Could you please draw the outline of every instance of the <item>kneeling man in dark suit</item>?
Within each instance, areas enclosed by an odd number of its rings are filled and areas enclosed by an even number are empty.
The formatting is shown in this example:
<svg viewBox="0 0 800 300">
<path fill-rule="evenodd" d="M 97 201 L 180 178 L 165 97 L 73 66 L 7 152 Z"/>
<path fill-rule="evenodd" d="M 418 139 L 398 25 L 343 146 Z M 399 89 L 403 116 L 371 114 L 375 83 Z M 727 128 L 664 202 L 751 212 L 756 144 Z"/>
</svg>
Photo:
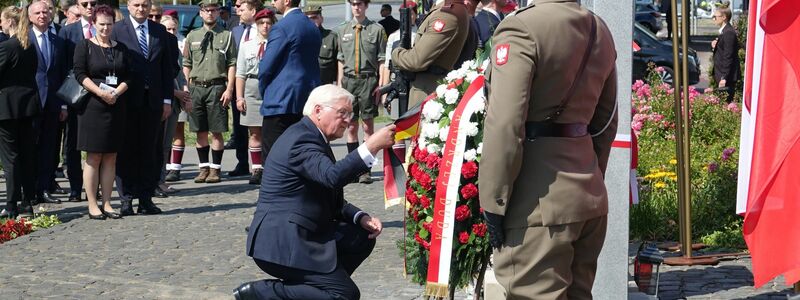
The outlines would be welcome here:
<svg viewBox="0 0 800 300">
<path fill-rule="evenodd" d="M 329 84 L 313 89 L 304 107 L 301 121 L 289 127 L 278 139 L 266 159 L 256 211 L 248 233 L 246 251 L 263 271 L 279 279 L 257 281 L 244 284 L 234 291 L 235 299 L 359 299 L 361 294 L 349 275 L 369 256 L 382 229 L 381 222 L 343 199 L 343 187 L 371 168 L 378 151 L 392 146 L 394 142 L 394 124 L 380 129 L 355 151 L 350 152 L 343 160 L 336 161 L 328 142 L 341 137 L 353 118 L 353 95 L 341 88 Z"/>
</svg>

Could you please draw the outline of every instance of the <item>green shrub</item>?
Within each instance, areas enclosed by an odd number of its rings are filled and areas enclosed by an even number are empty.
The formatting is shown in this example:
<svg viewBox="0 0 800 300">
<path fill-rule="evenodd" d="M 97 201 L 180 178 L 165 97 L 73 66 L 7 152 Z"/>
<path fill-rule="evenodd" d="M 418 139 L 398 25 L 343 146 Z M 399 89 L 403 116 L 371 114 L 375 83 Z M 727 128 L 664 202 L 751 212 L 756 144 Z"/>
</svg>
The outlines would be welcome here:
<svg viewBox="0 0 800 300">
<path fill-rule="evenodd" d="M 691 214 L 693 240 L 706 240 L 712 244 L 726 242 L 731 239 L 721 238 L 721 229 L 728 234 L 735 232 L 741 236 L 741 226 L 735 226 L 742 221 L 735 213 L 738 155 L 740 112 L 737 103 L 725 104 L 717 95 L 697 93 L 692 87 L 689 95 L 691 124 L 690 131 Z M 678 240 L 678 193 L 674 101 L 672 88 L 662 82 L 652 69 L 647 82 L 637 81 L 633 86 L 632 106 L 633 110 L 632 127 L 638 138 L 639 152 L 639 162 L 637 171 L 640 177 L 640 203 L 630 210 L 631 239 L 650 240 Z"/>
</svg>

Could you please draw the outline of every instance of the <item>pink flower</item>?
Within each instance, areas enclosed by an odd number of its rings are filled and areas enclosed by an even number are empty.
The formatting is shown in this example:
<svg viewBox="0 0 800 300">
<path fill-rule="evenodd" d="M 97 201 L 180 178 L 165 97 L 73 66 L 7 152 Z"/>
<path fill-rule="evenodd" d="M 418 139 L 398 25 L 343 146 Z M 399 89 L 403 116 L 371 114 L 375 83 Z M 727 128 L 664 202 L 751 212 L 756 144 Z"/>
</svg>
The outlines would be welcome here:
<svg viewBox="0 0 800 300">
<path fill-rule="evenodd" d="M 665 117 L 666 116 L 656 113 L 650 115 L 650 120 L 654 122 L 658 122 L 662 121 Z"/>
<path fill-rule="evenodd" d="M 640 98 L 649 98 L 651 95 L 651 93 L 649 85 L 644 85 L 636 91 L 636 95 Z"/>
<path fill-rule="evenodd" d="M 636 80 L 632 86 L 632 91 L 638 91 L 641 87 L 645 85 L 645 83 L 641 80 Z"/>
<path fill-rule="evenodd" d="M 713 162 L 707 165 L 707 169 L 709 173 L 713 173 L 717 171 L 719 169 L 719 165 L 717 163 Z"/>
<path fill-rule="evenodd" d="M 633 122 L 632 122 L 631 126 L 635 133 L 638 135 L 641 131 L 643 127 L 643 122 L 639 121 L 635 121 Z"/>
<path fill-rule="evenodd" d="M 733 103 L 729 103 L 726 107 L 729 111 L 736 113 L 739 113 L 740 111 L 739 107 L 738 106 L 735 102 L 731 102 Z"/>
<path fill-rule="evenodd" d="M 659 66 L 655 68 L 655 71 L 661 73 L 665 71 L 665 69 L 661 66 Z"/>
<path fill-rule="evenodd" d="M 709 87 L 707 88 L 703 91 L 703 92 L 707 94 L 708 93 L 713 93 L 714 89 L 713 91 L 713 88 Z"/>
<path fill-rule="evenodd" d="M 706 102 L 710 104 L 715 104 L 715 105 L 720 103 L 719 98 L 718 98 L 714 95 L 707 95 L 709 96 L 705 97 Z"/>
</svg>

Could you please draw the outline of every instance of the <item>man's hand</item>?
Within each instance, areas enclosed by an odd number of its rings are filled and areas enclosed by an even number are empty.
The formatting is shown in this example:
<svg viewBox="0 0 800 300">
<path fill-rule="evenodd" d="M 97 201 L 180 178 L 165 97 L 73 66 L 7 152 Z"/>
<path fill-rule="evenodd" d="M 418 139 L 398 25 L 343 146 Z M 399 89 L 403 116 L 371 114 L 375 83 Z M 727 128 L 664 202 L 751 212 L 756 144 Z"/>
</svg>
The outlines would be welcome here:
<svg viewBox="0 0 800 300">
<path fill-rule="evenodd" d="M 230 89 L 226 89 L 222 94 L 220 100 L 222 103 L 223 108 L 226 109 L 228 108 L 232 97 L 232 92 Z"/>
<path fill-rule="evenodd" d="M 369 239 L 375 239 L 382 231 L 382 223 L 378 218 L 367 215 L 360 219 L 359 225 L 370 233 L 368 236 Z"/>
<path fill-rule="evenodd" d="M 68 111 L 66 109 L 62 109 L 60 112 L 59 117 L 59 121 L 62 122 L 66 120 L 68 116 Z"/>
<path fill-rule="evenodd" d="M 380 85 L 374 89 L 372 93 L 373 97 L 374 104 L 377 106 L 382 105 L 384 97 L 380 94 Z"/>
<path fill-rule="evenodd" d="M 712 39 L 711 45 L 712 49 L 715 49 L 716 45 L 718 41 L 718 39 L 714 39 L 713 41 Z"/>
<path fill-rule="evenodd" d="M 176 100 L 181 102 L 181 106 L 183 110 L 188 112 L 191 111 L 192 107 L 191 100 L 191 95 L 187 88 L 183 91 L 179 90 L 175 90 L 173 93 Z"/>
<path fill-rule="evenodd" d="M 503 222 L 504 216 L 495 214 L 488 212 L 484 211 L 483 216 L 486 222 L 489 235 L 489 241 L 491 246 L 498 249 L 501 248 L 504 242 Z"/>
<path fill-rule="evenodd" d="M 162 112 L 161 121 L 165 121 L 170 116 L 172 112 L 172 108 L 171 104 L 165 104 L 167 103 L 163 104 L 163 108 Z"/>
<path fill-rule="evenodd" d="M 365 142 L 369 151 L 375 156 L 379 150 L 391 147 L 395 143 L 394 138 L 396 125 L 390 124 L 378 130 L 368 138 Z"/>
<path fill-rule="evenodd" d="M 717 85 L 721 88 L 726 87 L 726 83 L 727 83 L 725 79 L 722 79 L 719 81 L 719 85 Z"/>
</svg>

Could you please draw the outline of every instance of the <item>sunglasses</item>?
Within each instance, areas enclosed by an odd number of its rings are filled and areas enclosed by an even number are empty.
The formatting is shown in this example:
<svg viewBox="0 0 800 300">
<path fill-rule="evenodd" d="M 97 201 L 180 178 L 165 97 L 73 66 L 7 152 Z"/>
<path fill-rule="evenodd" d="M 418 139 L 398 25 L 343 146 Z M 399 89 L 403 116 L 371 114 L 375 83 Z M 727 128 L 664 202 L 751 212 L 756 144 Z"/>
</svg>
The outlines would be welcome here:
<svg viewBox="0 0 800 300">
<path fill-rule="evenodd" d="M 160 14 L 149 14 L 149 18 L 154 18 L 159 19 L 163 16 Z"/>
<path fill-rule="evenodd" d="M 87 8 L 91 5 L 93 7 L 97 5 L 97 1 L 87 1 L 89 2 L 84 2 L 80 3 L 81 6 L 85 8 Z"/>
</svg>

